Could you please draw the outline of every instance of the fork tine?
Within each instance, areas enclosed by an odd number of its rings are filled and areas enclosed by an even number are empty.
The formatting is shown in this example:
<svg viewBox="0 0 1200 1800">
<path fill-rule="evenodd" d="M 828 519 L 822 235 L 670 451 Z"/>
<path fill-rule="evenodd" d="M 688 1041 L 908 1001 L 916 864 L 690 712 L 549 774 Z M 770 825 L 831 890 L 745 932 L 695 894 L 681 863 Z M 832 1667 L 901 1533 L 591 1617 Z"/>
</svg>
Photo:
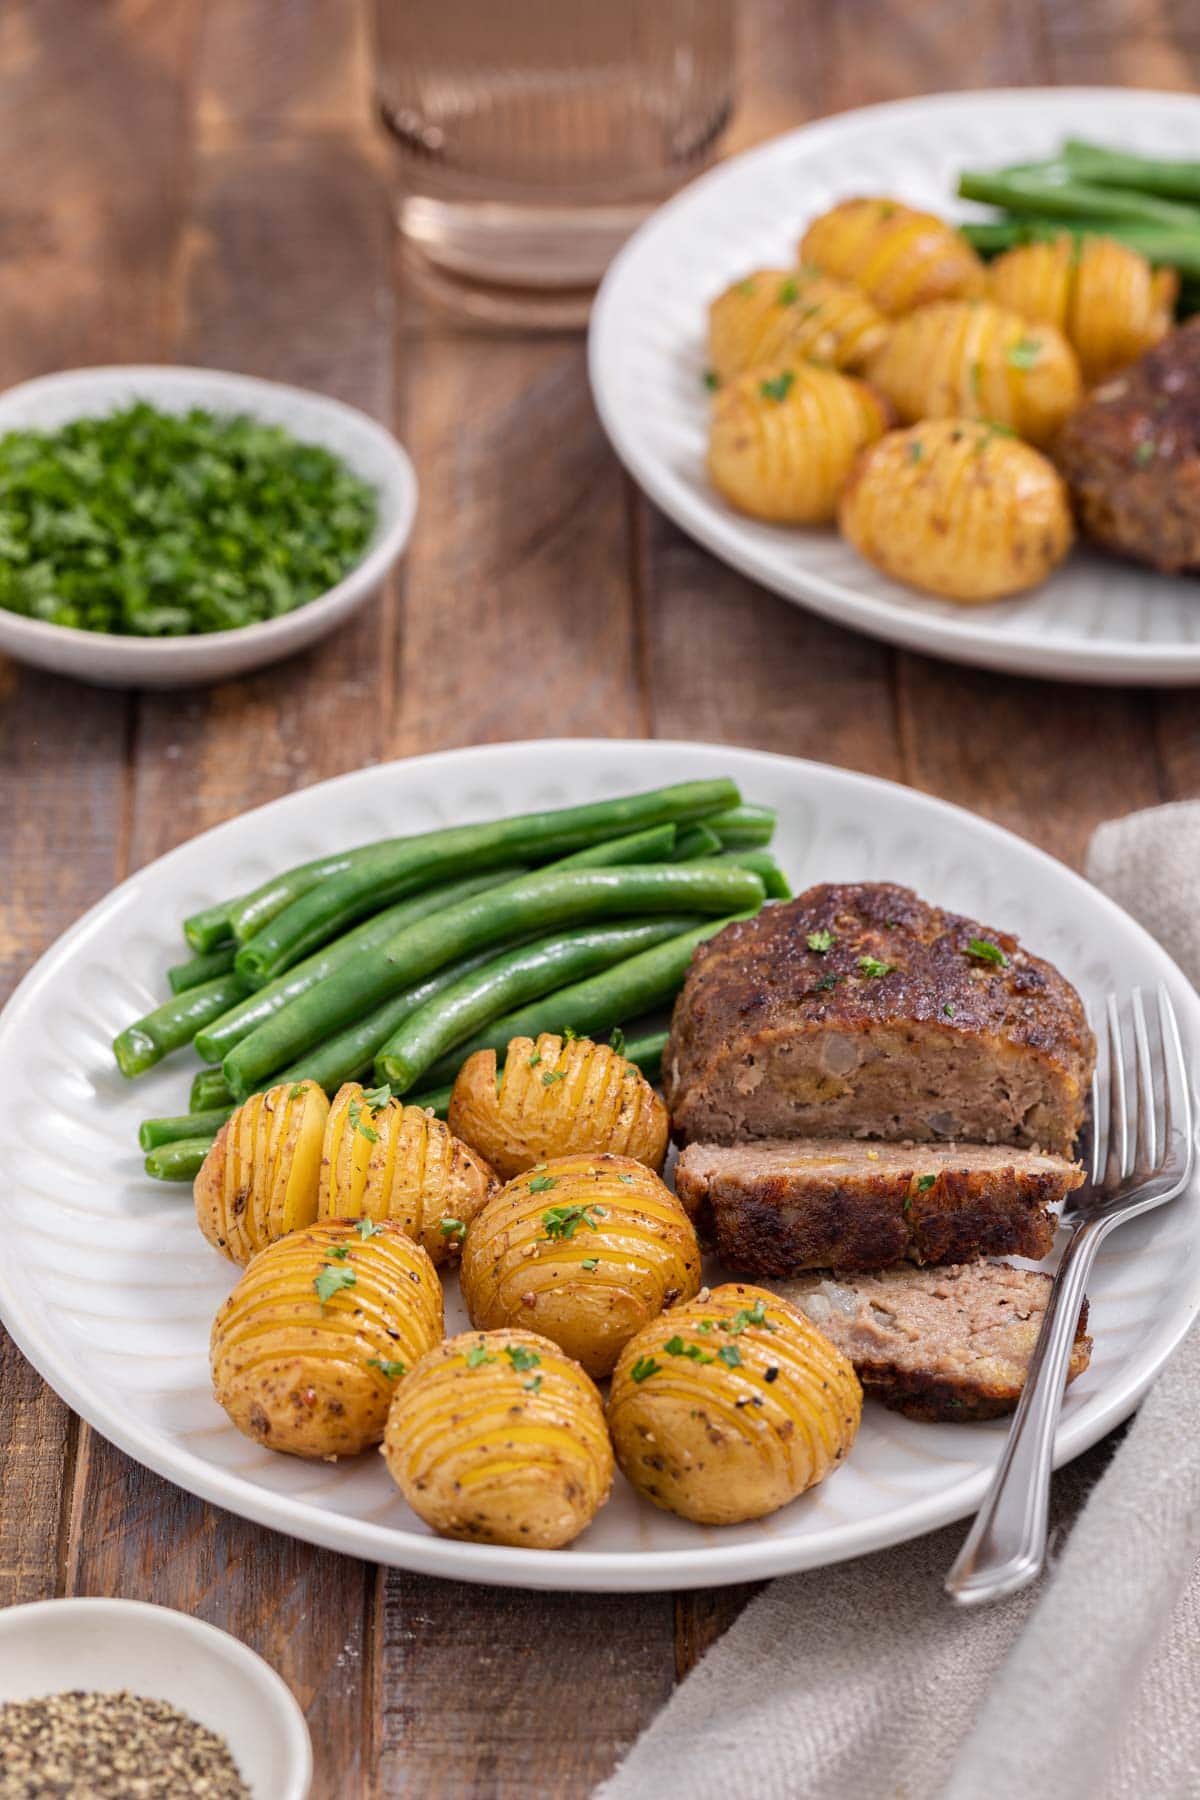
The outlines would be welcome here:
<svg viewBox="0 0 1200 1800">
<path fill-rule="evenodd" d="M 1151 1049 L 1141 988 L 1132 990 L 1130 1005 L 1134 1034 L 1134 1058 L 1136 1093 L 1136 1139 L 1134 1151 L 1134 1174 L 1146 1179 L 1158 1168 L 1160 1159 L 1156 1112 L 1156 1085 L 1153 1079 Z"/>
<path fill-rule="evenodd" d="M 1096 1052 L 1092 1080 L 1092 1103 L 1090 1181 L 1094 1187 L 1101 1182 L 1107 1162 L 1109 1097 L 1108 1090 L 1108 1040 L 1107 1013 L 1100 1013 L 1093 1020 L 1096 1040 Z"/>
<path fill-rule="evenodd" d="M 1108 1035 L 1109 1105 L 1108 1114 L 1108 1147 L 1103 1179 L 1105 1186 L 1114 1187 L 1123 1179 L 1129 1165 L 1129 1126 L 1124 1061 L 1124 1047 L 1116 997 L 1110 993 L 1106 1000 Z"/>
<path fill-rule="evenodd" d="M 1160 983 L 1157 995 L 1165 1075 L 1164 1090 L 1164 1155 L 1169 1158 L 1190 1154 L 1193 1137 L 1192 1109 L 1188 1071 L 1175 1010 L 1168 989 Z"/>
</svg>

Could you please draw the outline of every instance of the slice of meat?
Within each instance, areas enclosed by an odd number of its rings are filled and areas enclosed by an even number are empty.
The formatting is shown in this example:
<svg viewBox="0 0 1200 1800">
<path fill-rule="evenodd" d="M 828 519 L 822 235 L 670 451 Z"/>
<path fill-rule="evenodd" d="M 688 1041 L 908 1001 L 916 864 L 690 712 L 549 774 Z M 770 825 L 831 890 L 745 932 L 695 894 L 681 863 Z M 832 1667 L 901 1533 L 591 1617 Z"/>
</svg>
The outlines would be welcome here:
<svg viewBox="0 0 1200 1800">
<path fill-rule="evenodd" d="M 1171 574 L 1200 567 L 1200 315 L 1178 328 L 1126 370 L 1097 388 L 1064 425 L 1053 448 L 1053 456 L 1068 483 L 1081 526 L 1088 535 L 1110 549 Z"/>
<path fill-rule="evenodd" d="M 933 1270 L 906 1266 L 841 1282 L 812 1276 L 801 1281 L 769 1284 L 806 1313 L 852 1362 L 866 1392 L 893 1409 L 923 1421 L 966 1421 L 992 1418 L 1012 1411 L 1022 1390 L 1050 1288 L 1050 1276 L 988 1260 Z M 1067 1378 L 1074 1381 L 1089 1364 L 1086 1300 L 1081 1310 Z"/>
<path fill-rule="evenodd" d="M 1050 1210 L 1084 1180 L 1080 1166 L 1047 1154 L 987 1145 L 872 1145 L 856 1139 L 813 1139 L 730 1146 L 690 1144 L 680 1155 L 675 1172 L 676 1191 L 706 1241 L 732 1271 L 786 1277 L 810 1269 L 876 1270 L 905 1259 L 920 1263 L 960 1262 L 975 1256 L 1019 1255 L 1038 1261 L 1052 1248 L 1055 1224 Z"/>
<path fill-rule="evenodd" d="M 956 1140 L 1011 1144 L 1069 1154 L 1081 1122 L 1095 1048 L 1078 993 L 1051 965 L 1025 951 L 1014 936 L 929 905 L 908 889 L 887 883 L 825 884 L 726 929 L 697 949 L 674 1012 L 662 1077 L 676 1133 L 683 1142 L 733 1143 L 749 1139 L 859 1136 L 896 1141 Z"/>
</svg>

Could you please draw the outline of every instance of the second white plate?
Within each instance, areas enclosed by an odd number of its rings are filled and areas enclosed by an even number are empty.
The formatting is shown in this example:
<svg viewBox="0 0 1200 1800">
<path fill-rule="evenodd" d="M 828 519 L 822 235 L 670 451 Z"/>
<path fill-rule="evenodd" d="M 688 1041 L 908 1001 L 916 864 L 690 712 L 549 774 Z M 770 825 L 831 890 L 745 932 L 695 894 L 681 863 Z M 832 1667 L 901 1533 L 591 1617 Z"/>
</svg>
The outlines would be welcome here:
<svg viewBox="0 0 1200 1800">
<path fill-rule="evenodd" d="M 606 276 L 593 311 L 588 351 L 597 409 L 618 454 L 649 496 L 688 533 L 729 564 L 787 598 L 874 636 L 929 654 L 1017 673 L 1091 682 L 1168 685 L 1200 683 L 1200 584 L 1079 549 L 1045 585 L 1026 596 L 970 609 L 919 595 L 875 571 L 832 531 L 775 528 L 737 514 L 709 487 L 704 468 L 708 400 L 703 386 L 706 307 L 731 280 L 760 266 L 788 266 L 806 222 L 837 200 L 856 194 L 887 194 L 951 217 L 978 211 L 954 199 L 959 171 L 1048 156 L 1066 136 L 1086 137 L 1161 155 L 1192 156 L 1200 131 L 1200 101 L 1189 95 L 1114 89 L 1032 89 L 935 96 L 865 109 L 804 127 L 717 167 L 657 212 L 625 246 Z"/>
</svg>

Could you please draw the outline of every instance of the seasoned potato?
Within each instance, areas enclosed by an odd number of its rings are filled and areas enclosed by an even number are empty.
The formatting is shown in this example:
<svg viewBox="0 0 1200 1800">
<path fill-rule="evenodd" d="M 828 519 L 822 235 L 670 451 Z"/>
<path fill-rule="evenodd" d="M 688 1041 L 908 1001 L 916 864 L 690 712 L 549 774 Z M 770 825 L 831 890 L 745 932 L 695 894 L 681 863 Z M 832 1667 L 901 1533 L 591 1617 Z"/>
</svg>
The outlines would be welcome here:
<svg viewBox="0 0 1200 1800">
<path fill-rule="evenodd" d="M 600 1396 L 589 1377 L 548 1339 L 528 1331 L 466 1332 L 434 1348 L 398 1388 L 387 1419 L 384 1452 L 389 1470 L 413 1511 L 442 1535 L 475 1541 L 551 1549 L 570 1543 L 588 1525 L 609 1494 L 614 1463 Z"/>
<path fill-rule="evenodd" d="M 429 1111 L 399 1102 L 386 1088 L 365 1092 L 359 1083 L 347 1083 L 339 1090 L 329 1111 L 321 1159 L 318 1216 L 324 1218 L 390 1220 L 421 1244 L 437 1265 L 460 1248 L 466 1227 L 498 1184 L 490 1166 Z"/>
<path fill-rule="evenodd" d="M 1056 567 L 1070 548 L 1073 530 L 1066 488 L 1053 466 L 1038 450 L 975 420 L 932 420 L 908 430 L 889 433 L 865 455 L 847 487 L 840 511 L 841 530 L 856 550 L 890 577 L 937 595 L 963 602 L 987 601 L 1037 585 Z"/>
<path fill-rule="evenodd" d="M 856 369 L 881 346 L 887 335 L 888 323 L 860 290 L 811 269 L 761 270 L 727 288 L 709 307 L 709 364 L 718 381 L 725 381 L 751 367 L 778 362 L 789 357 L 808 358 L 842 369 Z"/>
<path fill-rule="evenodd" d="M 634 1487 L 659 1507 L 707 1525 L 736 1523 L 771 1513 L 826 1477 L 852 1447 L 861 1417 L 862 1391 L 851 1364 L 817 1328 L 776 1294 L 738 1282 L 720 1286 L 654 1321 L 626 1345 L 613 1376 L 607 1414 L 618 1464 Z"/>
<path fill-rule="evenodd" d="M 477 1150 L 505 1180 L 550 1157 L 588 1151 L 630 1156 L 656 1170 L 664 1163 L 670 1126 L 665 1106 L 637 1067 L 607 1045 L 545 1033 L 536 1040 L 517 1038 L 508 1043 L 502 1074 L 497 1075 L 495 1051 L 477 1051 L 463 1066 L 453 1086 L 448 1116 L 451 1130 Z"/>
<path fill-rule="evenodd" d="M 442 1338 L 443 1300 L 437 1274 L 426 1252 L 395 1225 L 326 1221 L 278 1240 L 256 1255 L 215 1317 L 211 1339 L 211 1369 L 215 1397 L 241 1432 L 270 1448 L 313 1459 L 352 1455 L 380 1441 L 396 1383 Z"/>
<path fill-rule="evenodd" d="M 1081 378 L 1074 353 L 1060 333 L 1050 326 L 1032 326 L 1018 314 L 986 302 L 946 301 L 922 307 L 896 324 L 886 345 L 871 362 L 868 374 L 906 423 L 941 417 L 976 418 L 1008 426 L 1032 443 L 1045 445 L 1081 399 Z"/>
<path fill-rule="evenodd" d="M 461 1290 L 473 1325 L 486 1329 L 508 1326 L 539 1330 L 598 1378 L 610 1372 L 625 1341 L 666 1306 L 697 1293 L 700 1281 L 700 1255 L 695 1231 L 682 1206 L 654 1173 L 629 1158 L 598 1155 L 559 1158 L 515 1178 L 485 1206 L 468 1229 L 461 1268 Z"/>
<path fill-rule="evenodd" d="M 329 1104 L 321 1087 L 308 1080 L 281 1085 L 252 1097 L 235 1110 L 220 1130 L 195 1179 L 193 1190 L 197 1221 L 207 1240 L 237 1263 L 246 1264 L 259 1250 L 287 1233 L 312 1223 L 316 1217 L 322 1141 Z"/>
<path fill-rule="evenodd" d="M 884 315 L 896 316 L 935 299 L 976 297 L 985 290 L 985 269 L 979 258 L 958 232 L 940 218 L 886 198 L 856 198 L 841 202 L 811 223 L 798 249 L 802 263 L 814 265 L 835 277 L 857 284 Z"/>
<path fill-rule="evenodd" d="M 709 476 L 725 498 L 741 511 L 773 523 L 820 524 L 833 519 L 840 492 L 859 452 L 883 433 L 890 420 L 880 396 L 860 380 L 799 361 L 787 367 L 761 367 L 739 376 L 716 393 L 712 410 L 708 455 Z"/>
<path fill-rule="evenodd" d="M 989 291 L 994 301 L 1031 321 L 1052 326 L 1062 333 L 1075 349 L 1085 381 L 1091 386 L 1133 361 L 1165 336 L 1172 324 L 1179 279 L 1173 270 L 1154 271 L 1143 255 L 1105 236 L 1086 237 L 1079 244 L 1067 233 L 1050 242 L 1036 242 L 1020 246 L 998 257 L 989 270 Z"/>
</svg>

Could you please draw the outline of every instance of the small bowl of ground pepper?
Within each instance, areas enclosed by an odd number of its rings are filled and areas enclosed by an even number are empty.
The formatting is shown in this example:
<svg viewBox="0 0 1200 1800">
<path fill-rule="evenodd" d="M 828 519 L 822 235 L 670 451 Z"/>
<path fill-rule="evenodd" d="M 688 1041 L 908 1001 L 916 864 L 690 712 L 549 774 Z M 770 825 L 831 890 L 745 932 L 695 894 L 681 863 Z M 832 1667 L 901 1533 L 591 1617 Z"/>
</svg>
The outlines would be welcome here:
<svg viewBox="0 0 1200 1800">
<path fill-rule="evenodd" d="M 0 395 L 0 654 L 101 685 L 165 687 L 204 683 L 236 675 L 302 650 L 334 630 L 370 598 L 405 547 L 416 509 L 416 479 L 407 456 L 390 432 L 355 408 L 307 390 L 224 372 L 161 365 L 73 370 L 33 380 Z"/>
<path fill-rule="evenodd" d="M 218 1628 L 165 1607 L 113 1599 L 77 1598 L 22 1605 L 0 1611 L 0 1800 L 206 1800 L 306 1800 L 312 1777 L 311 1745 L 303 1713 L 285 1683 L 257 1654 Z"/>
</svg>

